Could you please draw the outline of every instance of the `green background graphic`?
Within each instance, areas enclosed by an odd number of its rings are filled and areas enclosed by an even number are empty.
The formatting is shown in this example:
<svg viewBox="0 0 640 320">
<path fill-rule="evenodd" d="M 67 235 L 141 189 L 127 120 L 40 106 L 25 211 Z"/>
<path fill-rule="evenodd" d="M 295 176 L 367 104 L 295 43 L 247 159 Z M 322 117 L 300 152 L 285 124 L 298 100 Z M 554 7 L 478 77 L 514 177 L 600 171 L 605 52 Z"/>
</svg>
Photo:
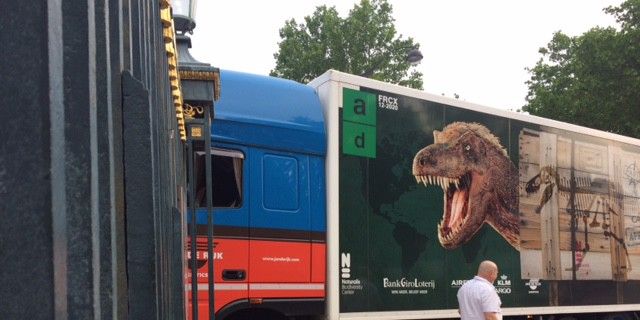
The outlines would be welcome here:
<svg viewBox="0 0 640 320">
<path fill-rule="evenodd" d="M 376 126 L 371 126 L 348 122 L 344 121 L 343 124 L 343 153 L 352 155 L 372 158 L 376 158 Z"/>
<path fill-rule="evenodd" d="M 376 158 L 376 133 L 377 97 L 375 94 L 344 88 L 343 93 L 342 136 L 342 153 L 363 157 Z"/>
<path fill-rule="evenodd" d="M 377 105 L 377 96 L 374 94 L 347 88 L 343 88 L 343 120 L 346 121 L 374 126 L 376 125 Z"/>
<path fill-rule="evenodd" d="M 491 259 L 499 265 L 500 271 L 496 286 L 501 292 L 502 308 L 549 306 L 548 281 L 542 280 L 533 290 L 529 285 L 529 279 L 521 279 L 520 253 L 507 243 L 494 229 L 485 224 L 471 241 L 454 250 L 446 250 L 439 244 L 436 227 L 443 215 L 443 193 L 440 187 L 418 185 L 412 174 L 413 157 L 421 149 L 433 143 L 433 130 L 440 130 L 449 123 L 460 121 L 481 123 L 500 139 L 514 165 L 518 167 L 519 134 L 523 128 L 540 130 L 540 126 L 423 100 L 362 88 L 360 94 L 372 95 L 374 100 L 380 94 L 398 99 L 398 111 L 378 107 L 375 118 L 376 145 L 373 158 L 365 152 L 359 153 L 347 146 L 353 139 L 359 127 L 346 119 L 354 119 L 346 106 L 342 114 L 342 153 L 340 157 L 340 253 L 350 254 L 350 269 L 349 280 L 358 280 L 362 289 L 340 291 L 340 312 L 392 311 L 457 309 L 456 293 L 462 281 L 474 276 L 481 261 Z M 603 300 L 597 301 L 603 288 L 616 288 L 612 281 L 568 281 L 560 284 L 559 292 L 561 305 L 603 304 Z M 401 283 L 403 278 L 405 282 L 422 283 L 420 288 L 389 286 L 390 283 Z M 346 88 L 343 94 L 345 101 L 362 96 Z M 637 293 L 639 285 L 632 286 L 630 281 L 625 284 L 625 290 Z M 435 287 L 424 285 L 432 281 Z M 598 296 L 587 296 L 589 291 Z"/>
</svg>

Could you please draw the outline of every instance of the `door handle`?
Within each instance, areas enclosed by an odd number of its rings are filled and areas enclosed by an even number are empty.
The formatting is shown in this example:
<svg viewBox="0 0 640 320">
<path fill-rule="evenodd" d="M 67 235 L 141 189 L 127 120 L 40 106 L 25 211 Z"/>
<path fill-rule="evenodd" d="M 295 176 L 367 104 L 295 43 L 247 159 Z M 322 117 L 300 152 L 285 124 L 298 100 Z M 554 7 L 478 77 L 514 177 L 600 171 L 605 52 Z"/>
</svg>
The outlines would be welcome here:
<svg viewBox="0 0 640 320">
<path fill-rule="evenodd" d="M 246 277 L 246 271 L 244 270 L 223 270 L 222 272 L 222 276 L 223 280 L 236 280 L 236 281 L 240 280 L 244 280 Z"/>
</svg>

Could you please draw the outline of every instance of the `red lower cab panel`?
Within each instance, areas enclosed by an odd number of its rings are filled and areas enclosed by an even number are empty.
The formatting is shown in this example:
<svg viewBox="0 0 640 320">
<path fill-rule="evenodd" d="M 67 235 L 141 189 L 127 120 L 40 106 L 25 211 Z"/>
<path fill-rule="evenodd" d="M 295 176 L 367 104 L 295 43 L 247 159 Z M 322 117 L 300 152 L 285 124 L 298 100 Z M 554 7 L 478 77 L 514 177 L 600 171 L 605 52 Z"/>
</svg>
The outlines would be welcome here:
<svg viewBox="0 0 640 320">
<path fill-rule="evenodd" d="M 295 241 L 275 241 L 214 238 L 214 273 L 215 289 L 214 304 L 216 313 L 238 301 L 251 301 L 251 303 L 260 303 L 269 299 L 325 298 L 325 244 Z M 198 237 L 197 245 L 198 289 L 198 319 L 208 319 L 209 313 L 208 288 L 208 259 L 206 237 Z M 190 247 L 188 243 L 186 250 L 187 265 L 185 279 L 187 310 L 187 318 L 192 320 L 191 297 Z"/>
</svg>

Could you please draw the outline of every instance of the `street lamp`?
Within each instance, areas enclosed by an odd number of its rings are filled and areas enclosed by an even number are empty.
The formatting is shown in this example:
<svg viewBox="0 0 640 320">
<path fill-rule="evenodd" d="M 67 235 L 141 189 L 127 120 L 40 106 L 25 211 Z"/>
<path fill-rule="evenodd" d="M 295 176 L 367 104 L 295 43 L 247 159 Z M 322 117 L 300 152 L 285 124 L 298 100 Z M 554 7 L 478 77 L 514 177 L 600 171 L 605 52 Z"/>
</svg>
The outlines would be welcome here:
<svg viewBox="0 0 640 320">
<path fill-rule="evenodd" d="M 423 58 L 423 56 L 420 50 L 419 50 L 417 46 L 410 48 L 410 50 L 406 52 L 408 53 L 407 54 L 405 58 L 408 63 L 412 66 L 414 67 L 418 65 L 421 61 Z M 361 76 L 369 78 L 373 75 L 374 72 L 379 68 L 380 64 L 378 64 L 371 67 L 367 70 L 361 74 Z"/>
<path fill-rule="evenodd" d="M 195 200 L 196 178 L 194 174 L 196 148 L 202 144 L 205 157 L 206 202 L 207 214 L 207 254 L 209 258 L 208 269 L 209 317 L 213 318 L 214 310 L 213 229 L 212 161 L 211 150 L 211 122 L 213 118 L 214 101 L 219 98 L 220 90 L 220 77 L 219 70 L 209 64 L 198 61 L 192 57 L 189 51 L 191 47 L 191 38 L 186 34 L 192 34 L 196 25 L 195 20 L 196 0 L 173 0 L 171 4 L 173 9 L 172 16 L 176 32 L 177 66 L 182 96 L 187 136 L 188 177 L 190 229 L 191 260 L 189 264 L 191 269 L 191 291 L 192 319 L 198 319 L 197 234 L 197 225 L 196 218 L 198 205 Z"/>
<path fill-rule="evenodd" d="M 173 17 L 175 25 L 175 29 L 183 34 L 186 33 L 192 34 L 195 27 L 195 20 L 196 0 L 176 0 L 172 1 Z"/>
<path fill-rule="evenodd" d="M 413 66 L 415 66 L 419 64 L 423 58 L 423 56 L 419 49 L 417 47 L 413 47 L 407 54 L 407 61 Z"/>
</svg>

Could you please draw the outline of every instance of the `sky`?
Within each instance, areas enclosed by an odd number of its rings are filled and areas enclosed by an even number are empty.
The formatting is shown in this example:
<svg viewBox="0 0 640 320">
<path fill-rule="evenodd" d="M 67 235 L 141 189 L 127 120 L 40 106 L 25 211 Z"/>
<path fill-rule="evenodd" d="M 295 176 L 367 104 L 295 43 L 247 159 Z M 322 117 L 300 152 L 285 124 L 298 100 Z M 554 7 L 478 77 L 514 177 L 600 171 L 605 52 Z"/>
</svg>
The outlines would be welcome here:
<svg viewBox="0 0 640 320">
<path fill-rule="evenodd" d="M 532 0 L 526 1 L 498 0 L 387 0 L 393 7 L 393 15 L 398 35 L 413 38 L 419 45 L 424 58 L 416 68 L 423 74 L 425 92 L 453 97 L 457 93 L 460 99 L 481 105 L 510 110 L 521 108 L 526 102 L 527 87 L 525 83 L 531 76 L 525 69 L 534 66 L 541 56 L 537 50 L 547 45 L 555 31 L 560 31 L 571 36 L 578 36 L 594 27 L 616 26 L 615 19 L 601 10 L 609 5 L 618 6 L 623 0 Z M 294 18 L 299 24 L 320 5 L 335 6 L 341 17 L 346 17 L 349 11 L 358 0 L 255 0 L 233 1 L 200 0 L 197 4 L 196 27 L 192 36 L 191 54 L 199 61 L 206 62 L 218 68 L 267 75 L 276 66 L 273 54 L 277 52 L 280 39 L 278 32 L 287 20 Z"/>
</svg>

